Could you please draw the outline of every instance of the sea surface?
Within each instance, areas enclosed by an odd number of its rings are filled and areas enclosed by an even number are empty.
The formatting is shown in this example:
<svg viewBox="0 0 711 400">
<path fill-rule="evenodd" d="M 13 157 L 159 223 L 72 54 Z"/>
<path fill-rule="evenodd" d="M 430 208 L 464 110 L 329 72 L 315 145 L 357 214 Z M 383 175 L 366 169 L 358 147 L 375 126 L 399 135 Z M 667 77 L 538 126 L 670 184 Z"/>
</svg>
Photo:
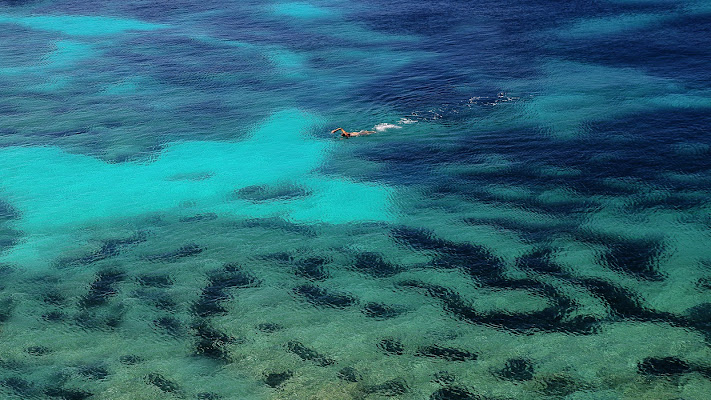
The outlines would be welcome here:
<svg viewBox="0 0 711 400">
<path fill-rule="evenodd" d="M 496 0 L 302 0 L 126 0 L 1 0 L 0 5 L 0 399 L 116 400 L 167 399 L 426 399 L 711 400 L 711 0 Z M 335 128 L 376 130 L 374 135 L 345 139 L 328 133 Z"/>
</svg>

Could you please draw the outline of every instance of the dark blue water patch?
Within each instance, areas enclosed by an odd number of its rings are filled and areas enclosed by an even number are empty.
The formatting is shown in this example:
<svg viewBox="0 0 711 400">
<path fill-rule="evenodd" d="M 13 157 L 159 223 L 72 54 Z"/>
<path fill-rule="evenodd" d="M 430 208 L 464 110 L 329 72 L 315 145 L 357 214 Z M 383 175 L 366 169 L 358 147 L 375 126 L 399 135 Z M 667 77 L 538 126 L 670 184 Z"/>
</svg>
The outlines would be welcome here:
<svg viewBox="0 0 711 400">
<path fill-rule="evenodd" d="M 681 14 L 670 18 L 663 19 L 644 28 L 632 30 L 628 33 L 618 33 L 611 37 L 604 35 L 597 37 L 587 36 L 581 39 L 567 39 L 563 37 L 554 46 L 553 52 L 587 62 L 615 67 L 628 67 L 639 68 L 653 75 L 679 81 L 690 88 L 699 89 L 711 87 L 711 75 L 706 62 L 711 56 L 711 50 L 708 39 L 711 35 L 711 16 L 702 14 L 690 15 Z"/>
</svg>

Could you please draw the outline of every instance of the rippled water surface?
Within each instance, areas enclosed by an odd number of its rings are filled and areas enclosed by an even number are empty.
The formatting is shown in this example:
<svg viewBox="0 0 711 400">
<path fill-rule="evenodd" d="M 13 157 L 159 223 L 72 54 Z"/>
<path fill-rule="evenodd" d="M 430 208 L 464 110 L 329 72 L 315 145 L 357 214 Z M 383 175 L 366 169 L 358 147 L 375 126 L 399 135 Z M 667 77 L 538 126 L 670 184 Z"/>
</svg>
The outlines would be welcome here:
<svg viewBox="0 0 711 400">
<path fill-rule="evenodd" d="M 332 0 L 148 1 L 0 0 L 0 397 L 11 399 L 366 399 L 706 399 L 711 391 L 711 4 L 710 0 L 490 1 Z M 374 135 L 341 140 L 328 132 L 340 126 L 348 130 L 375 129 Z"/>
</svg>

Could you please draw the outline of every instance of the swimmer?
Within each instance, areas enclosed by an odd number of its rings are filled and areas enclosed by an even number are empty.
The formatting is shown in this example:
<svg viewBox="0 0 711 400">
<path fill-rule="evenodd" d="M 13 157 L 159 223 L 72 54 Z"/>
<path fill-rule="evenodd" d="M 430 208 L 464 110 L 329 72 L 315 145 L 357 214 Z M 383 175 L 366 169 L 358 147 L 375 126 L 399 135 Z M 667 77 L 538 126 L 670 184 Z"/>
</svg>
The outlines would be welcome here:
<svg viewBox="0 0 711 400">
<path fill-rule="evenodd" d="M 348 132 L 346 131 L 342 128 L 338 128 L 331 131 L 331 134 L 341 131 L 342 132 L 340 136 L 346 138 L 358 136 L 363 136 L 373 134 L 377 132 L 375 131 L 361 130 L 362 131 L 352 132 Z"/>
</svg>

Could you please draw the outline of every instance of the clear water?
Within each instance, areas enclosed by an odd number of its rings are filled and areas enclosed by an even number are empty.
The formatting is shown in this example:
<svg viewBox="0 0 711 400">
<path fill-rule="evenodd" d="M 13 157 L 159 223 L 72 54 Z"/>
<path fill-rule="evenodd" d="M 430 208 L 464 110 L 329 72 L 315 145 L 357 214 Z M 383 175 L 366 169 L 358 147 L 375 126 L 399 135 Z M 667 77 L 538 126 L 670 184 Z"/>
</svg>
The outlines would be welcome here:
<svg viewBox="0 0 711 400">
<path fill-rule="evenodd" d="M 310 1 L 31 1 L 0 1 L 0 397 L 22 399 L 540 399 L 705 399 L 711 392 L 711 42 L 711 3 L 707 0 L 612 0 L 588 2 L 314 0 Z M 328 133 L 339 126 L 352 130 L 380 128 L 375 135 L 341 140 Z"/>
</svg>

